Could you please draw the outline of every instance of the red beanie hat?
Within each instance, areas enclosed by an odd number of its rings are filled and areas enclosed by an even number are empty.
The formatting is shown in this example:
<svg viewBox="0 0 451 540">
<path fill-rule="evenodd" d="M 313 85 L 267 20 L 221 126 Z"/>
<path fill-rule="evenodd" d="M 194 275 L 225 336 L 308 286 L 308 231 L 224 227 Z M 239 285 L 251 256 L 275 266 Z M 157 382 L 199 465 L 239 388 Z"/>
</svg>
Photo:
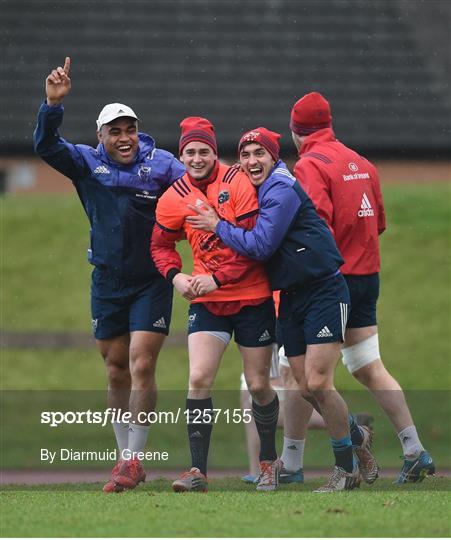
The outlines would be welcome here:
<svg viewBox="0 0 451 540">
<path fill-rule="evenodd" d="M 305 136 L 321 129 L 331 127 L 332 123 L 332 117 L 329 103 L 320 93 L 313 92 L 305 95 L 294 104 L 291 112 L 290 129 L 298 135 Z"/>
<path fill-rule="evenodd" d="M 179 153 L 182 153 L 184 147 L 189 143 L 195 141 L 206 143 L 214 150 L 215 154 L 217 154 L 217 145 L 215 131 L 211 122 L 204 118 L 200 117 L 187 117 L 180 123 L 181 131 L 181 135 L 179 143 Z"/>
<path fill-rule="evenodd" d="M 282 136 L 263 127 L 259 127 L 245 133 L 240 139 L 238 147 L 238 154 L 245 145 L 252 143 L 257 143 L 264 147 L 271 155 L 274 161 L 278 161 L 280 148 L 279 140 Z"/>
</svg>

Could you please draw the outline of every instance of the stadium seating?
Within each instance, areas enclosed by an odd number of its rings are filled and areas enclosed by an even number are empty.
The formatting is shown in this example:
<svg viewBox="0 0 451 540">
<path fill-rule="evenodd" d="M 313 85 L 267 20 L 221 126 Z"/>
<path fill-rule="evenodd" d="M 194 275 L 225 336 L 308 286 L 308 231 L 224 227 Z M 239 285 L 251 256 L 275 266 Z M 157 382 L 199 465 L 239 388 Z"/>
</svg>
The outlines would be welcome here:
<svg viewBox="0 0 451 540">
<path fill-rule="evenodd" d="M 31 136 L 40 99 L 44 96 L 43 81 L 49 69 L 64 62 L 65 54 L 73 58 L 73 92 L 66 104 L 67 115 L 63 133 L 74 142 L 95 142 L 95 120 L 102 105 L 113 101 L 127 102 L 141 115 L 143 129 L 154 135 L 159 145 L 176 150 L 179 119 L 189 115 L 208 116 L 217 126 L 219 143 L 223 151 L 233 152 L 239 135 L 246 129 L 263 124 L 282 133 L 282 151 L 293 151 L 288 130 L 288 117 L 291 106 L 298 97 L 311 90 L 319 90 L 332 101 L 338 136 L 361 151 L 398 156 L 439 155 L 447 152 L 450 110 L 445 88 L 450 75 L 428 59 L 445 53 L 449 32 L 446 28 L 447 2 L 426 2 L 429 15 L 446 22 L 432 27 L 428 33 L 438 32 L 439 36 L 430 48 L 419 40 L 415 29 L 425 26 L 419 13 L 403 11 L 403 1 L 381 0 L 377 2 L 268 0 L 244 2 L 229 0 L 186 2 L 34 2 L 18 0 L 4 3 L 0 25 L 5 44 L 2 55 L 2 84 L 0 88 L 2 137 L 1 154 L 31 152 Z"/>
</svg>

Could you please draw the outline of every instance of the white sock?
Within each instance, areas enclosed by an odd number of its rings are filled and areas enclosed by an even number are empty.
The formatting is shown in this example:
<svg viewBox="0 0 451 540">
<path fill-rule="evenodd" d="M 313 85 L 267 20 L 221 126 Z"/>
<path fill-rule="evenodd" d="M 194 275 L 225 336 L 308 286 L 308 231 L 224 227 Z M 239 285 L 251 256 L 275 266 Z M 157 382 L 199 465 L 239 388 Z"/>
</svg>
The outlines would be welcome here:
<svg viewBox="0 0 451 540">
<path fill-rule="evenodd" d="M 418 457 L 424 449 L 419 439 L 415 425 L 412 425 L 407 427 L 398 433 L 399 438 L 402 446 L 404 456 L 414 457 Z"/>
<path fill-rule="evenodd" d="M 128 440 L 129 448 L 131 452 L 144 452 L 150 427 L 151 426 L 147 425 L 129 424 L 129 436 Z"/>
<path fill-rule="evenodd" d="M 129 434 L 129 423 L 112 422 L 113 427 L 120 456 L 122 454 L 123 450 L 128 448 Z"/>
<path fill-rule="evenodd" d="M 284 437 L 283 452 L 281 457 L 284 467 L 287 471 L 294 472 L 298 470 L 303 467 L 303 459 L 304 455 L 305 439 L 299 440 Z"/>
</svg>

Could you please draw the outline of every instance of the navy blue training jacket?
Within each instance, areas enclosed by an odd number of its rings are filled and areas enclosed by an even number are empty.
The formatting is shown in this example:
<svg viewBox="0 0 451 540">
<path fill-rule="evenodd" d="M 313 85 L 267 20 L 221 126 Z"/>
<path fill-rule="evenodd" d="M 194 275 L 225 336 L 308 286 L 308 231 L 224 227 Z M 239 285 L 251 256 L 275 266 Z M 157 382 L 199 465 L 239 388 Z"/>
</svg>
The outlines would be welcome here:
<svg viewBox="0 0 451 540">
<path fill-rule="evenodd" d="M 259 213 L 255 227 L 251 230 L 238 228 L 223 220 L 218 223 L 216 233 L 223 242 L 241 254 L 260 261 L 267 261 L 267 270 L 273 290 L 285 290 L 303 286 L 314 281 L 333 276 L 344 262 L 339 252 L 334 239 L 326 223 L 317 213 L 311 200 L 297 181 L 288 170 L 284 162 L 279 160 L 273 168 L 269 176 L 258 189 Z"/>
<path fill-rule="evenodd" d="M 139 150 L 133 163 L 124 165 L 111 161 L 101 143 L 95 148 L 85 145 L 69 143 L 59 135 L 58 130 L 62 122 L 64 109 L 62 105 L 48 106 L 45 101 L 39 109 L 37 126 L 34 133 L 34 145 L 36 153 L 51 166 L 72 180 L 90 222 L 91 247 L 88 251 L 88 259 L 90 263 L 120 280 L 125 284 L 139 284 L 160 276 L 150 256 L 150 241 L 155 220 L 155 211 L 158 199 L 171 184 L 185 173 L 185 168 L 170 152 L 156 148 L 154 140 L 148 135 L 139 132 Z"/>
</svg>

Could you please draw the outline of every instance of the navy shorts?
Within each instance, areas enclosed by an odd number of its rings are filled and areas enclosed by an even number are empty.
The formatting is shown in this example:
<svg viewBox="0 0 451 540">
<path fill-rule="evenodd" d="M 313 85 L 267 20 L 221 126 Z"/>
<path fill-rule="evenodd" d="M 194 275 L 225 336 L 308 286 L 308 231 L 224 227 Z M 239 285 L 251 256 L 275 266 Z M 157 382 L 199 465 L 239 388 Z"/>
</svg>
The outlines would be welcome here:
<svg viewBox="0 0 451 540">
<path fill-rule="evenodd" d="M 121 285 L 116 278 L 112 278 L 96 268 L 92 274 L 91 297 L 92 323 L 93 332 L 96 339 L 110 339 L 120 335 L 134 331 L 148 331 L 168 335 L 171 320 L 173 289 L 172 285 L 163 278 L 157 276 L 146 284 L 127 286 Z"/>
<path fill-rule="evenodd" d="M 245 306 L 237 313 L 233 315 L 223 316 L 214 315 L 201 303 L 197 303 L 191 304 L 189 309 L 188 330 L 188 334 L 203 331 L 227 332 L 231 337 L 234 333 L 235 342 L 240 345 L 246 347 L 261 347 L 270 345 L 275 342 L 275 311 L 273 299 L 269 299 L 256 306 Z"/>
<path fill-rule="evenodd" d="M 325 280 L 309 284 L 293 291 L 282 291 L 281 296 L 278 324 L 285 351 L 286 356 L 291 357 L 305 354 L 307 345 L 312 344 L 330 343 L 344 340 L 344 335 L 350 304 L 349 292 L 344 277 L 340 274 Z"/>
<path fill-rule="evenodd" d="M 347 325 L 348 328 L 359 328 L 377 325 L 376 308 L 379 295 L 379 273 L 359 276 L 355 275 L 348 275 L 344 276 L 349 289 L 351 302 L 351 310 Z"/>
</svg>

